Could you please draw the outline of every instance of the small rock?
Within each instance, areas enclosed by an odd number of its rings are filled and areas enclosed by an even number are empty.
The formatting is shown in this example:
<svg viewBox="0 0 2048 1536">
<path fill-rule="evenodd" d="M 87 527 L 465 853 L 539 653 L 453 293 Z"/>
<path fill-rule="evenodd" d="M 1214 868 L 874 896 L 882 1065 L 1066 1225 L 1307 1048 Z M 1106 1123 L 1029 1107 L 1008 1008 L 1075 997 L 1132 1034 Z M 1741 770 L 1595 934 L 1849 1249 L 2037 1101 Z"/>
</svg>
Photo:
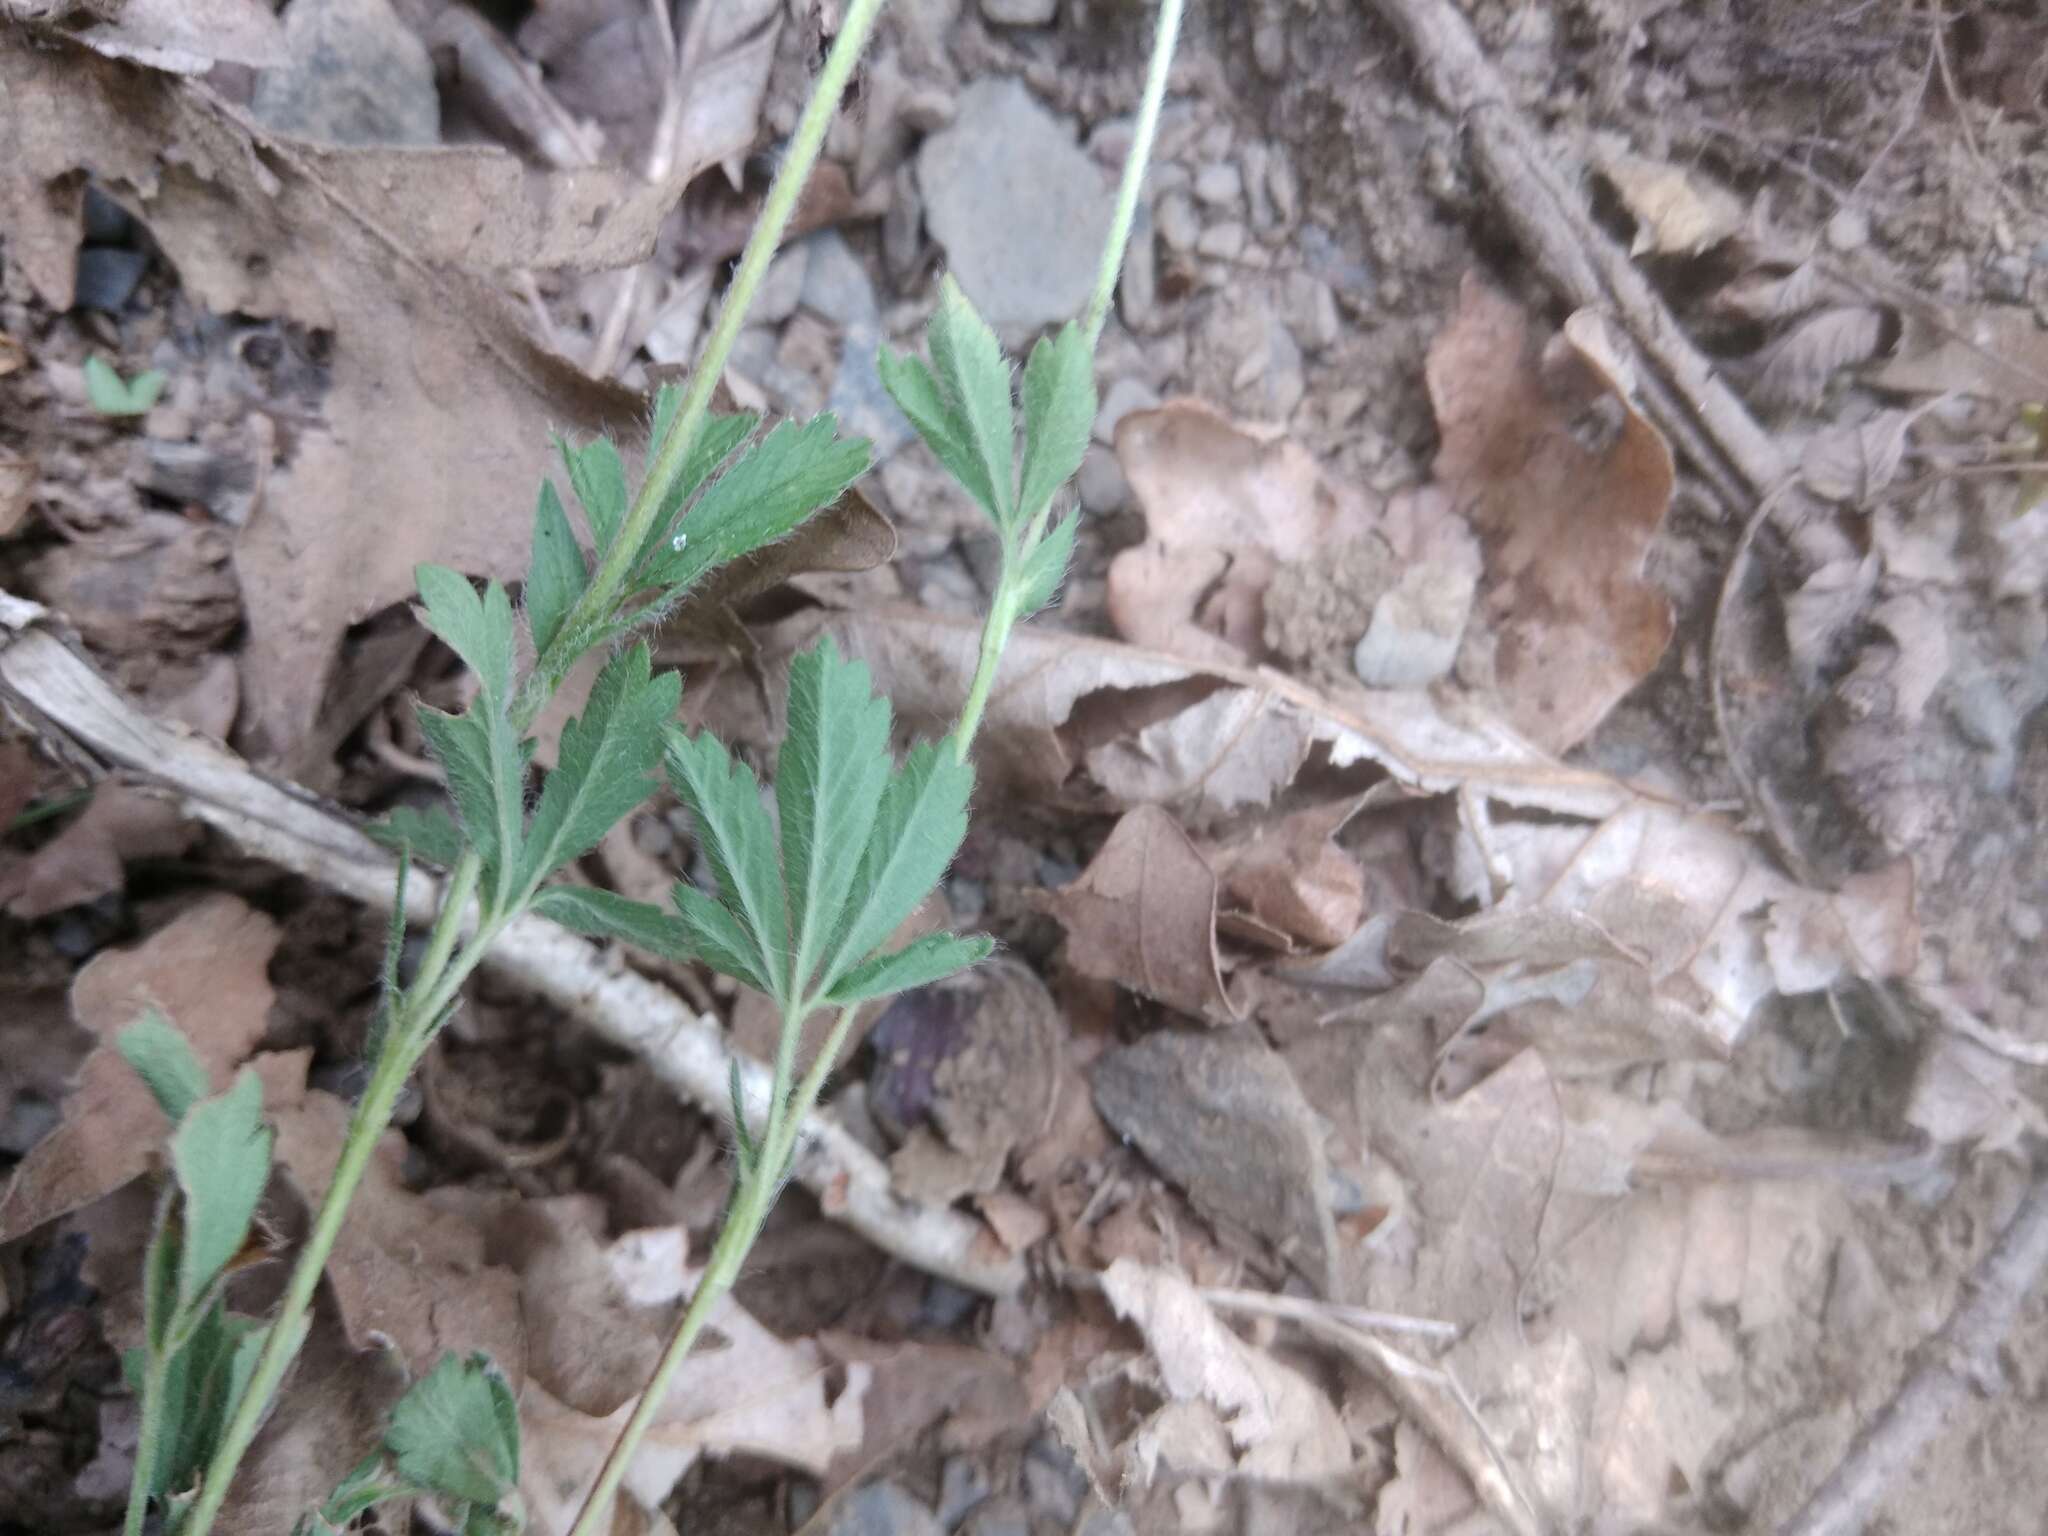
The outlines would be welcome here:
<svg viewBox="0 0 2048 1536">
<path fill-rule="evenodd" d="M 1283 225 L 1292 226 L 1299 212 L 1300 196 L 1299 180 L 1292 159 L 1284 145 L 1273 145 L 1268 158 L 1266 169 L 1266 185 L 1277 217 Z"/>
<path fill-rule="evenodd" d="M 1280 301 L 1284 323 L 1305 352 L 1315 353 L 1334 343 L 1340 333 L 1340 321 L 1333 291 L 1328 283 L 1308 272 L 1298 271 L 1288 274 L 1283 282 Z"/>
<path fill-rule="evenodd" d="M 1050 114 L 1016 79 L 994 78 L 978 81 L 961 94 L 958 118 L 951 127 L 924 140 L 916 165 L 930 232 L 946 252 L 952 272 L 988 322 L 999 329 L 1028 330 L 1065 319 L 1085 307 L 1093 287 L 1097 257 L 1111 222 L 1114 195 L 1102 171 L 1076 142 L 1070 125 Z"/>
<path fill-rule="evenodd" d="M 1241 222 L 1230 221 L 1204 229 L 1195 247 L 1199 254 L 1215 259 L 1228 261 L 1237 259 L 1244 251 L 1247 238 L 1246 228 Z"/>
<path fill-rule="evenodd" d="M 976 1508 L 960 1528 L 959 1536 L 1030 1536 L 1031 1528 L 1028 1511 L 1022 1502 L 1014 1498 L 1005 1497 L 986 1502 Z"/>
<path fill-rule="evenodd" d="M 1270 148 L 1262 142 L 1254 141 L 1247 144 L 1241 153 L 1246 201 L 1250 224 L 1255 233 L 1277 232 L 1279 222 L 1273 206 L 1267 180 L 1267 169 L 1270 159 Z"/>
<path fill-rule="evenodd" d="M 1200 219 L 1190 195 L 1175 188 L 1160 198 L 1155 216 L 1159 237 L 1170 249 L 1184 253 L 1193 249 L 1202 234 Z"/>
<path fill-rule="evenodd" d="M 1153 409 L 1160 404 L 1160 396 L 1142 380 L 1127 376 L 1115 380 L 1104 393 L 1092 429 L 1093 440 L 1104 445 L 1113 445 L 1117 425 L 1133 411 Z"/>
<path fill-rule="evenodd" d="M 289 63 L 259 73 L 250 109 L 259 122 L 283 135 L 332 144 L 432 144 L 440 142 L 440 111 L 431 58 L 422 40 L 400 19 L 389 0 L 295 0 L 285 11 L 284 28 Z"/>
<path fill-rule="evenodd" d="M 981 10 L 985 19 L 993 25 L 1016 27 L 1048 26 L 1056 18 L 1057 0 L 981 0 Z"/>
<path fill-rule="evenodd" d="M 750 321 L 756 324 L 778 324 L 787 319 L 802 301 L 811 253 L 811 242 L 801 242 L 780 251 L 771 262 L 756 293 L 749 315 Z"/>
<path fill-rule="evenodd" d="M 965 1455 L 953 1455 L 943 1464 L 937 1514 L 940 1522 L 949 1532 L 958 1526 L 968 1513 L 987 1499 L 993 1489 L 988 1469 L 979 1460 Z"/>
<path fill-rule="evenodd" d="M 826 1529 L 828 1536 L 945 1536 L 944 1530 L 930 1509 L 896 1484 L 884 1481 L 870 1484 L 858 1489 L 839 1505 Z"/>
<path fill-rule="evenodd" d="M 1825 229 L 1825 237 L 1829 246 L 1837 252 L 1848 253 L 1862 248 L 1868 244 L 1871 232 L 1868 212 L 1859 207 L 1847 206 L 1838 210 L 1829 220 Z"/>
<path fill-rule="evenodd" d="M 85 242 L 95 245 L 122 245 L 128 243 L 134 233 L 134 221 L 125 208 L 94 185 L 88 184 L 85 189 L 83 203 L 83 228 Z"/>
<path fill-rule="evenodd" d="M 1144 332 L 1153 328 L 1158 320 L 1157 260 L 1152 217 L 1148 208 L 1141 203 L 1135 213 L 1118 289 L 1119 307 L 1124 323 L 1133 331 Z"/>
<path fill-rule="evenodd" d="M 1135 121 L 1129 117 L 1116 117 L 1099 122 L 1089 135 L 1087 145 L 1088 153 L 1107 170 L 1114 172 L 1121 171 L 1135 140 Z"/>
<path fill-rule="evenodd" d="M 1115 455 L 1110 449 L 1091 445 L 1084 457 L 1077 476 L 1078 493 L 1083 510 L 1091 514 L 1102 515 L 1121 510 L 1130 504 L 1131 490 Z"/>
<path fill-rule="evenodd" d="M 810 1521 L 822 1502 L 822 1492 L 817 1482 L 811 1478 L 798 1476 L 790 1478 L 786 1499 L 787 1517 L 793 1529 L 800 1530 Z"/>
<path fill-rule="evenodd" d="M 1022 1481 L 1029 1505 L 1037 1514 L 1055 1521 L 1063 1528 L 1069 1527 L 1077 1516 L 1088 1487 L 1086 1474 L 1072 1453 L 1052 1435 L 1041 1435 L 1028 1449 L 1022 1464 Z"/>
<path fill-rule="evenodd" d="M 1439 561 L 1409 566 L 1394 587 L 1375 602 L 1369 627 L 1354 651 L 1354 669 L 1368 688 L 1418 689 L 1448 674 L 1455 662 L 1474 599 L 1478 569 Z"/>
<path fill-rule="evenodd" d="M 1319 1286 L 1330 1287 L 1336 1248 L 1322 1127 L 1283 1060 L 1257 1037 L 1241 1032 L 1189 1033 L 1163 1029 L 1099 1058 L 1092 1071 L 1095 1102 L 1112 1128 L 1132 1141 L 1159 1170 L 1185 1190 L 1198 1212 L 1236 1225 L 1268 1240 Z"/>
<path fill-rule="evenodd" d="M 862 326 L 879 327 L 880 308 L 871 279 L 863 262 L 837 230 L 827 230 L 805 241 L 809 256 L 803 272 L 800 300 L 802 306 L 846 329 Z"/>
<path fill-rule="evenodd" d="M 1984 290 L 1987 297 L 1996 302 L 2021 304 L 2025 300 L 2028 277 L 2028 262 L 2026 257 L 2016 252 L 1994 258 L 1987 267 L 1984 283 Z"/>
<path fill-rule="evenodd" d="M 1134 1528 L 1130 1517 L 1122 1511 L 1098 1507 L 1089 1511 L 1076 1530 L 1075 1536 L 1134 1536 Z"/>
<path fill-rule="evenodd" d="M 142 251 L 110 246 L 85 246 L 78 250 L 74 304 L 78 307 L 114 313 L 120 311 L 132 296 L 147 268 L 149 256 Z"/>
<path fill-rule="evenodd" d="M 1230 163 L 1217 163 L 1203 166 L 1197 172 L 1193 184 L 1194 196 L 1208 206 L 1233 210 L 1241 204 L 1244 193 L 1243 175 L 1238 166 Z"/>
<path fill-rule="evenodd" d="M 1267 20 L 1259 24 L 1253 32 L 1252 47 L 1255 64 L 1261 74 L 1270 79 L 1280 79 L 1286 70 L 1286 38 L 1283 25 L 1277 20 Z"/>
<path fill-rule="evenodd" d="M 864 322 L 847 329 L 839 363 L 826 406 L 837 415 L 841 434 L 869 438 L 874 462 L 884 462 L 910 441 L 915 430 L 884 387 L 879 375 L 880 327 Z"/>
<path fill-rule="evenodd" d="M 893 173 L 890 203 L 881 221 L 881 241 L 884 268 L 899 292 L 907 288 L 921 263 L 924 251 L 923 240 L 924 209 L 913 166 L 907 161 Z"/>
</svg>

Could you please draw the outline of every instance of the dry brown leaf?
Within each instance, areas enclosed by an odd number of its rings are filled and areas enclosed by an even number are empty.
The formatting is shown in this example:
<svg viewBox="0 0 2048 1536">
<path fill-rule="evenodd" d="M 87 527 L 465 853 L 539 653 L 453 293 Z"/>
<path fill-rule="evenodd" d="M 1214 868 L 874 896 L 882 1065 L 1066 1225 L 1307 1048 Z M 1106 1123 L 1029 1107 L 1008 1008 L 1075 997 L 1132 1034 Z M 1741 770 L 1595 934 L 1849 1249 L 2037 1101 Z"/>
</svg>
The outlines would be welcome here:
<svg viewBox="0 0 2048 1536">
<path fill-rule="evenodd" d="M 1112 624 L 1131 642 L 1208 662 L 1241 663 L 1262 652 L 1265 593 L 1279 565 L 1304 560 L 1333 539 L 1352 538 L 1367 531 L 1373 510 L 1359 493 L 1328 482 L 1307 450 L 1278 430 L 1243 427 L 1200 401 L 1184 399 L 1125 416 L 1116 428 L 1116 452 L 1147 524 L 1147 543 L 1116 555 L 1109 568 L 1106 601 Z"/>
<path fill-rule="evenodd" d="M 1374 1509 L 1374 1536 L 1423 1536 L 1447 1528 L 1472 1508 L 1476 1498 L 1469 1482 L 1412 1420 L 1404 1418 L 1394 1427 L 1394 1478 L 1380 1490 Z"/>
<path fill-rule="evenodd" d="M 1899 340 L 1888 359 L 1864 375 L 1875 386 L 1908 394 L 1929 395 L 1961 394 L 2017 405 L 2048 400 L 2048 335 L 2030 309 L 2017 306 L 1938 314 L 1906 311 Z"/>
<path fill-rule="evenodd" d="M 230 896 L 208 897 L 136 947 L 100 953 L 79 973 L 72 990 L 73 1017 L 102 1041 L 83 1064 L 78 1084 L 64 1104 L 64 1122 L 28 1153 L 0 1198 L 0 1244 L 14 1239 L 52 1219 L 95 1202 L 146 1172 L 169 1132 L 168 1122 L 147 1088 L 114 1048 L 112 1039 L 149 1007 L 160 1009 L 185 1032 L 215 1089 L 223 1089 L 264 1033 L 273 993 L 265 972 L 280 935 L 274 922 Z"/>
<path fill-rule="evenodd" d="M 1242 1339 L 1219 1320 L 1192 1285 L 1173 1273 L 1120 1260 L 1103 1273 L 1103 1291 L 1118 1314 L 1138 1326 L 1157 1366 L 1158 1385 L 1169 1404 L 1140 1431 L 1130 1452 L 1140 1487 L 1149 1483 L 1156 1465 L 1207 1441 L 1210 1422 L 1228 1433 L 1220 1448 L 1241 1475 L 1278 1481 L 1311 1482 L 1341 1477 L 1352 1467 L 1351 1445 L 1335 1406 L 1305 1376 Z M 1186 1411 L 1189 1405 L 1211 1410 L 1205 1423 Z M 1195 1465 L 1193 1471 L 1217 1471 L 1216 1466 Z"/>
<path fill-rule="evenodd" d="M 907 1451 L 929 1427 L 941 1423 L 941 1443 L 949 1450 L 977 1451 L 998 1434 L 1023 1425 L 1030 1417 L 1022 1383 L 1013 1367 L 992 1349 L 906 1341 L 882 1342 L 842 1332 L 826 1332 L 816 1341 L 827 1357 L 850 1369 L 857 1366 L 868 1373 L 862 1442 L 856 1449 L 839 1455 L 825 1479 L 827 1492 Z"/>
<path fill-rule="evenodd" d="M 1616 155 L 1601 162 L 1600 172 L 1615 188 L 1638 225 L 1630 254 L 1698 255 L 1740 233 L 1746 221 L 1746 210 L 1739 197 L 1696 171 L 1633 155 Z"/>
<path fill-rule="evenodd" d="M 1218 880 L 1205 857 L 1170 814 L 1155 806 L 1140 806 L 1123 817 L 1084 872 L 1052 897 L 1052 912 L 1067 930 L 1067 962 L 1084 975 L 1117 982 L 1169 1006 L 1212 1022 L 1229 1022 L 1241 1013 L 1223 983 L 1216 935 Z"/>
<path fill-rule="evenodd" d="M 1877 355 L 1884 337 L 1886 314 L 1868 305 L 1844 305 L 1825 309 L 1798 324 L 1763 351 L 1756 386 L 1757 395 L 1768 403 L 1809 408 L 1819 403 L 1830 381 L 1841 369 L 1857 366 Z"/>
<path fill-rule="evenodd" d="M 1914 418 L 1911 412 L 1892 410 L 1879 412 L 1864 423 L 1820 431 L 1807 441 L 1801 456 L 1801 478 L 1809 491 L 1827 501 L 1862 507 L 1894 481 L 1902 463 L 1906 436 Z"/>
<path fill-rule="evenodd" d="M 1623 695 L 1652 670 L 1672 635 L 1669 600 L 1642 576 L 1644 559 L 1669 503 L 1674 482 L 1673 460 L 1661 434 L 1631 405 L 1629 381 L 1595 315 L 1580 311 L 1538 356 L 1522 309 L 1468 275 L 1456 314 L 1430 348 L 1426 374 L 1442 437 L 1434 472 L 1479 533 L 1487 555 L 1480 607 L 1495 640 L 1491 701 L 1507 720 L 1549 751 L 1564 751 L 1588 734 Z"/>
<path fill-rule="evenodd" d="M 107 56 L 181 74 L 203 74 L 220 62 L 260 69 L 286 63 L 283 28 L 268 0 L 120 0 L 112 6 L 96 0 L 0 0 L 0 17 L 47 25 Z"/>
<path fill-rule="evenodd" d="M 124 865 L 131 860 L 167 857 L 184 852 L 199 835 L 199 827 L 186 819 L 174 803 L 145 789 L 110 779 L 95 789 L 91 802 L 53 839 L 12 870 L 0 871 L 0 909 L 18 918 L 33 919 L 117 893 L 124 889 Z"/>
<path fill-rule="evenodd" d="M 1273 823 L 1260 823 L 1245 837 L 1216 850 L 1211 859 L 1223 890 L 1223 908 L 1218 921 L 1230 932 L 1232 919 L 1242 912 L 1264 929 L 1311 948 L 1330 948 L 1350 937 L 1359 927 L 1365 903 L 1365 875 L 1357 860 L 1331 840 L 1361 805 L 1353 798 L 1292 813 Z"/>
<path fill-rule="evenodd" d="M 1788 649 L 1801 678 L 1808 687 L 1814 686 L 1837 659 L 1840 643 L 1863 614 L 1875 592 L 1883 561 L 1875 552 L 1862 557 L 1834 560 L 1814 570 L 1798 591 L 1786 599 L 1785 630 Z"/>
<path fill-rule="evenodd" d="M 34 458 L 0 452 L 0 538 L 4 538 L 19 530 L 33 504 L 33 494 L 39 473 L 39 466 Z"/>
<path fill-rule="evenodd" d="M 265 137 L 200 85 L 123 69 L 80 48 L 32 49 L 15 34 L 0 41 L 0 202 L 10 221 L 8 253 L 53 308 L 69 308 L 78 228 L 79 155 L 90 145 L 93 176 L 146 223 L 195 301 L 216 312 L 277 316 L 331 336 L 326 393 L 242 534 L 234 558 L 250 603 L 245 732 L 274 756 L 302 751 L 343 630 L 412 593 L 414 563 L 424 559 L 506 579 L 521 574 L 549 431 L 632 430 L 643 409 L 636 396 L 591 378 L 531 340 L 520 311 L 474 272 L 515 266 L 606 265 L 639 258 L 694 165 L 682 164 L 659 186 L 597 170 L 537 176 L 502 151 L 316 149 Z"/>
<path fill-rule="evenodd" d="M 1769 271 L 1749 273 L 1717 291 L 1710 302 L 1713 308 L 1734 318 L 1760 324 L 1787 319 L 1816 307 L 1834 292 L 1834 286 L 1819 265 L 1808 260 L 1785 271 Z"/>
<path fill-rule="evenodd" d="M 34 798 L 37 777 L 35 759 L 26 742 L 15 740 L 0 741 L 0 829 L 9 828 L 14 819 Z"/>
</svg>

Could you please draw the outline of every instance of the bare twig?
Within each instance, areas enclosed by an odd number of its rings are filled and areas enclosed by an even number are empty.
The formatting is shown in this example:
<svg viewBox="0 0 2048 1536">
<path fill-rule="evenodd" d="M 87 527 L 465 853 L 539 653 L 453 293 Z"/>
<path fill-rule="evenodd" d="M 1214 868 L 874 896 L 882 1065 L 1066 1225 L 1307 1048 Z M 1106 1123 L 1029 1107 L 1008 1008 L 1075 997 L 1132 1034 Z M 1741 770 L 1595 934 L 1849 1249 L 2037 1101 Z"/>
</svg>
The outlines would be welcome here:
<svg viewBox="0 0 2048 1536">
<path fill-rule="evenodd" d="M 178 794 L 185 809 L 250 852 L 372 907 L 388 909 L 394 888 L 395 863 L 346 817 L 295 786 L 265 777 L 222 746 L 147 716 L 38 622 L 42 610 L 0 590 L 0 703 L 40 731 L 71 739 L 104 762 L 131 769 Z M 487 962 L 508 978 L 551 1001 L 608 1040 L 636 1052 L 668 1087 L 717 1115 L 730 1114 L 730 1080 L 737 1061 L 743 1096 L 758 1109 L 767 1103 L 768 1068 L 728 1048 L 716 1023 L 694 1011 L 664 987 L 617 963 L 596 946 L 530 913 L 509 926 Z M 829 1214 L 904 1262 L 985 1294 L 1011 1294 L 1023 1281 L 1023 1267 L 978 1224 L 960 1213 L 903 1199 L 892 1188 L 888 1169 L 825 1113 L 807 1121 L 795 1172 Z M 416 872 L 407 888 L 408 919 L 425 924 L 435 913 L 439 883 Z"/>
<path fill-rule="evenodd" d="M 1779 1530 L 1779 1536 L 1852 1536 L 1864 1530 L 1879 1512 L 1891 1482 L 1907 1470 L 1934 1436 L 1950 1423 L 1972 1392 L 1996 1390 L 2004 1384 L 1998 1354 L 2023 1302 L 2037 1286 L 2048 1263 L 2048 1173 L 2031 1183 L 2014 1217 L 1969 1280 L 1964 1298 L 1941 1329 L 1921 1347 L 1918 1363 L 1892 1401 L 1856 1441 L 1840 1465 L 1800 1511 Z"/>
</svg>

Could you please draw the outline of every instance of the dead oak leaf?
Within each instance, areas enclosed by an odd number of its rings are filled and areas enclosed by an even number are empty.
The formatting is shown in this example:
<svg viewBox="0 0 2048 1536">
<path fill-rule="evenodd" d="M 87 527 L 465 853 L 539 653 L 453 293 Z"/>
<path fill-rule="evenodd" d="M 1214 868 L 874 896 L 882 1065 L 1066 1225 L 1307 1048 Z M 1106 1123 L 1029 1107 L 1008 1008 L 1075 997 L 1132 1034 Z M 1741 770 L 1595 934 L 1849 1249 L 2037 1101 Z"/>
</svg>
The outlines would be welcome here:
<svg viewBox="0 0 2048 1536">
<path fill-rule="evenodd" d="M 43 917 L 123 890 L 125 866 L 131 860 L 166 857 L 184 852 L 199 835 L 199 829 L 171 802 L 144 789 L 110 778 L 95 789 L 91 801 L 58 835 L 16 866 L 0 869 L 0 909 L 24 920 Z"/>
<path fill-rule="evenodd" d="M 1468 274 L 1454 316 L 1429 349 L 1426 374 L 1442 437 L 1433 473 L 1467 515 L 1486 548 L 1481 608 L 1495 641 L 1492 701 L 1504 717 L 1550 751 L 1564 751 L 1585 737 L 1619 699 L 1654 668 L 1673 632 L 1670 602 L 1642 576 L 1645 557 L 1665 514 L 1674 484 L 1673 458 L 1659 431 L 1630 403 L 1627 377 L 1594 315 L 1584 311 L 1567 321 L 1563 334 L 1538 350 L 1522 308 Z"/>
<path fill-rule="evenodd" d="M 264 1033 L 273 996 L 266 969 L 280 935 L 275 923 L 231 896 L 212 896 L 135 947 L 101 953 L 79 973 L 72 990 L 73 1016 L 102 1042 L 85 1060 L 77 1086 L 64 1104 L 64 1122 L 31 1150 L 0 1197 L 0 1244 L 12 1240 L 58 1217 L 92 1204 L 146 1172 L 168 1136 L 169 1124 L 150 1092 L 113 1046 L 114 1037 L 148 1008 L 158 1008 L 185 1032 L 214 1089 L 223 1090 Z"/>
</svg>

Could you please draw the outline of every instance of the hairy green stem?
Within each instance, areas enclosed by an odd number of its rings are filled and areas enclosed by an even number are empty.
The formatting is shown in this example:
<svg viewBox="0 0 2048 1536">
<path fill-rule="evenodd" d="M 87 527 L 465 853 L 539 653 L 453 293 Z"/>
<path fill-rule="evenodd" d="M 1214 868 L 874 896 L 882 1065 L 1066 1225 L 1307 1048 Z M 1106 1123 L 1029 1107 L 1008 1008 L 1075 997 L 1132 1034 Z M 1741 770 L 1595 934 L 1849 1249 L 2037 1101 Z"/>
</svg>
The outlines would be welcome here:
<svg viewBox="0 0 2048 1536">
<path fill-rule="evenodd" d="M 1021 559 L 1011 558 L 1005 560 L 1004 570 L 983 628 L 976 671 L 950 739 L 957 760 L 966 763 L 989 698 L 1002 656 L 1015 623 L 1018 591 L 1013 573 L 1021 566 Z"/>
<path fill-rule="evenodd" d="M 1143 94 L 1129 154 L 1126 160 L 1110 232 L 1103 253 L 1095 291 L 1085 315 L 1084 330 L 1092 353 L 1110 312 L 1151 155 L 1182 19 L 1184 0 L 1162 0 Z"/>
<path fill-rule="evenodd" d="M 781 162 L 726 293 L 716 324 L 694 363 L 669 433 L 655 448 L 638 494 L 592 581 L 560 629 L 563 636 L 574 636 L 607 616 L 622 595 L 633 562 L 656 515 L 679 476 L 755 294 L 797 208 L 839 102 L 849 83 L 884 0 L 852 0 Z"/>
<path fill-rule="evenodd" d="M 129 1499 L 122 1536 L 143 1536 L 149 1500 L 162 1453 L 161 1446 L 170 1360 L 168 1351 L 157 1349 L 153 1344 L 146 1349 L 141 1396 L 141 1418 Z"/>
</svg>

